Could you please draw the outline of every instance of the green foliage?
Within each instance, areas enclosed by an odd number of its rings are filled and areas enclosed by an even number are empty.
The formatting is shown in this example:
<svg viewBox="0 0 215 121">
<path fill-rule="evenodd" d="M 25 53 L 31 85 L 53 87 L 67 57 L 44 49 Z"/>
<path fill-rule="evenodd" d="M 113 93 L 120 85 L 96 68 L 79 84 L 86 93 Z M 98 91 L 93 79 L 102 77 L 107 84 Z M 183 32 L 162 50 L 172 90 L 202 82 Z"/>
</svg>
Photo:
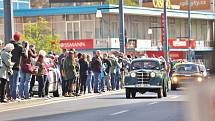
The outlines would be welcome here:
<svg viewBox="0 0 215 121">
<path fill-rule="evenodd" d="M 127 6 L 139 6 L 138 0 L 124 0 L 124 4 Z M 110 4 L 118 4 L 118 0 L 107 0 L 107 3 Z"/>
<path fill-rule="evenodd" d="M 24 27 L 24 34 L 22 35 L 24 39 L 25 40 L 29 42 L 30 44 L 34 44 L 36 46 L 36 50 L 37 52 L 41 50 L 45 50 L 46 52 L 51 51 L 57 53 L 61 52 L 60 51 L 60 48 L 58 36 L 54 34 L 51 34 L 51 30 L 49 26 L 48 25 L 48 21 L 41 17 L 39 17 L 37 22 L 35 23 L 28 22 Z"/>
</svg>

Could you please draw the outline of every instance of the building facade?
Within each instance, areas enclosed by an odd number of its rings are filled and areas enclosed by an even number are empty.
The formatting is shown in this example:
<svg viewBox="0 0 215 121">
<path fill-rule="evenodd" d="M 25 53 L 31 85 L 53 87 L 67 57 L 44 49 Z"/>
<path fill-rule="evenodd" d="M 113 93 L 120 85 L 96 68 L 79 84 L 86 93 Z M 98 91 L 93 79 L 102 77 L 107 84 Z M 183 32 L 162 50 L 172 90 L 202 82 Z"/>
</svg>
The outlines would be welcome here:
<svg viewBox="0 0 215 121">
<path fill-rule="evenodd" d="M 70 45 L 74 46 L 78 46 L 77 49 L 86 50 L 90 51 L 91 50 L 99 49 L 107 51 L 115 50 L 119 49 L 119 24 L 118 9 L 110 9 L 102 10 L 103 18 L 96 18 L 97 7 L 108 8 L 117 7 L 114 5 L 98 5 L 96 6 L 82 6 L 58 8 L 47 8 L 23 10 L 14 10 L 15 20 L 14 18 L 15 26 L 15 31 L 24 32 L 24 26 L 29 23 L 30 20 L 32 24 L 37 21 L 38 17 L 42 17 L 46 19 L 49 23 L 52 33 L 59 35 L 61 40 L 69 40 Z M 161 24 L 161 19 L 162 9 L 139 7 L 132 7 L 124 6 L 125 16 L 125 28 L 127 39 L 127 52 L 131 54 L 134 53 L 141 55 L 147 54 L 150 56 L 162 56 L 162 41 Z M 214 37 L 214 31 L 213 22 L 215 18 L 215 13 L 210 12 L 191 11 L 192 23 L 192 34 L 191 39 L 195 42 L 195 46 L 192 50 L 193 54 L 193 59 L 199 59 L 205 62 L 209 66 L 211 66 Z M 168 10 L 168 32 L 170 40 L 169 45 L 169 57 L 177 59 L 185 59 L 188 49 L 188 45 L 186 39 L 188 32 L 187 11 L 179 10 Z M 93 46 L 86 48 L 80 45 L 84 45 L 84 44 L 82 40 L 93 40 Z M 2 18 L 0 24 L 0 38 L 3 39 L 4 35 Z M 71 44 L 75 40 L 80 40 L 83 44 L 77 43 Z M 152 28 L 152 31 L 149 35 L 149 29 Z M 2 15 L 1 11 L 0 15 Z"/>
<path fill-rule="evenodd" d="M 16 9 L 29 9 L 30 7 L 30 0 L 14 0 L 12 1 L 13 3 L 13 8 Z M 0 9 L 3 9 L 3 0 L 0 0 Z"/>
</svg>

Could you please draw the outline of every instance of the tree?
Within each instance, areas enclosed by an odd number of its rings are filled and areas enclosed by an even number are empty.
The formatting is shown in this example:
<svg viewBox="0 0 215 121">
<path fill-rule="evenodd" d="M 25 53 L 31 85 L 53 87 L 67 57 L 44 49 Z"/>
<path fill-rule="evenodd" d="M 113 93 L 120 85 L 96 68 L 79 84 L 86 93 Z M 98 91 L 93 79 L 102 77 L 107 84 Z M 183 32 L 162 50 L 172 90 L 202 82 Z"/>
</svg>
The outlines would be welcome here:
<svg viewBox="0 0 215 121">
<path fill-rule="evenodd" d="M 52 34 L 51 30 L 48 25 L 48 21 L 41 17 L 39 17 L 37 22 L 35 23 L 27 22 L 29 23 L 24 26 L 24 34 L 22 35 L 24 39 L 28 41 L 30 44 L 34 44 L 36 47 L 36 51 L 45 50 L 46 52 L 51 51 L 55 53 L 59 53 L 60 51 L 60 46 L 58 36 L 54 34 Z"/>
<path fill-rule="evenodd" d="M 124 0 L 124 4 L 127 6 L 139 6 L 139 4 L 138 0 Z M 107 3 L 110 4 L 118 4 L 118 0 L 108 0 Z"/>
</svg>

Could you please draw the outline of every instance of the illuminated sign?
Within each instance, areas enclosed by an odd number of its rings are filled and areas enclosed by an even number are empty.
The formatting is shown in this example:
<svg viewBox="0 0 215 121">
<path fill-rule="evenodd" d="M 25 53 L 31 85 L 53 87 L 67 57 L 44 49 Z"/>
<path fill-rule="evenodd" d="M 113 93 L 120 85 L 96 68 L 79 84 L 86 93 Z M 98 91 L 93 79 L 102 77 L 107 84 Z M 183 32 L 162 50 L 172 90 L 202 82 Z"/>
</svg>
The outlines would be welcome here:
<svg viewBox="0 0 215 121">
<path fill-rule="evenodd" d="M 164 8 L 164 0 L 153 0 L 153 6 L 156 8 Z M 170 9 L 171 7 L 171 1 L 170 0 L 166 0 L 166 8 Z"/>
</svg>

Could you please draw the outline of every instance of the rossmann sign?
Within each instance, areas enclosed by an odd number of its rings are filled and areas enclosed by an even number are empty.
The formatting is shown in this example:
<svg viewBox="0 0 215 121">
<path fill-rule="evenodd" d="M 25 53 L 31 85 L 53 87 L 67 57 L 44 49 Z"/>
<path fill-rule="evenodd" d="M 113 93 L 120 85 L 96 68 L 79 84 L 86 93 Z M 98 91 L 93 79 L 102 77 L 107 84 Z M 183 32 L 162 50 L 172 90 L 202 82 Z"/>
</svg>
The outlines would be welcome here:
<svg viewBox="0 0 215 121">
<path fill-rule="evenodd" d="M 93 49 L 93 39 L 83 39 L 81 40 L 61 40 L 60 43 L 61 48 L 66 49 L 71 49 L 82 50 Z"/>
</svg>

